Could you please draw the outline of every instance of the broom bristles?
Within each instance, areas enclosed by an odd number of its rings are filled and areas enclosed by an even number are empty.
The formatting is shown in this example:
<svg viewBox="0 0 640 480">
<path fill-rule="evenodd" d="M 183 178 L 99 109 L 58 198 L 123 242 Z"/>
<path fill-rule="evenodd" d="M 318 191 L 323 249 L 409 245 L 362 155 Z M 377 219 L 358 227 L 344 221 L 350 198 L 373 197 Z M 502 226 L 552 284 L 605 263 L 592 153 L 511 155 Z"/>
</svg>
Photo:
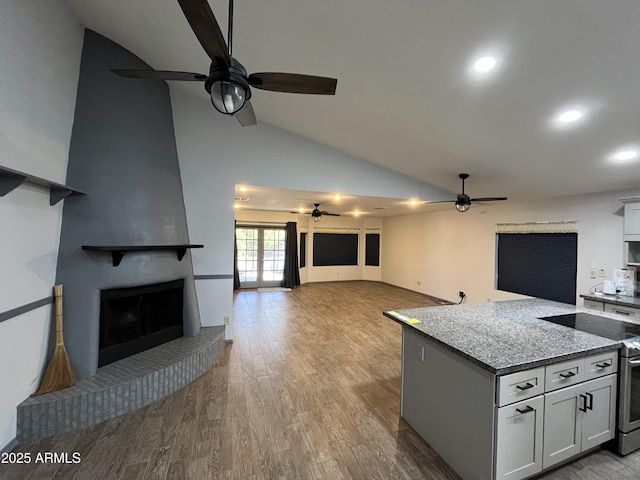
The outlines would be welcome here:
<svg viewBox="0 0 640 480">
<path fill-rule="evenodd" d="M 57 345 L 52 358 L 46 370 L 40 388 L 32 395 L 41 395 L 73 386 L 76 382 L 75 374 L 70 362 L 67 352 L 64 345 Z"/>
</svg>

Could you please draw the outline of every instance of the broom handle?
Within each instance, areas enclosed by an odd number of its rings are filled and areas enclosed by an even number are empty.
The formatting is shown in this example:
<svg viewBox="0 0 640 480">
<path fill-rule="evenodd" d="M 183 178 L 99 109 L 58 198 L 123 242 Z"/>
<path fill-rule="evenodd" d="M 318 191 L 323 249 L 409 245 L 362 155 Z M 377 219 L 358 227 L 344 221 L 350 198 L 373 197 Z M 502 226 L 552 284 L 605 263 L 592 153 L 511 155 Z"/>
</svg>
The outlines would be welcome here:
<svg viewBox="0 0 640 480">
<path fill-rule="evenodd" d="M 63 339 L 63 330 L 62 309 L 62 305 L 63 285 L 62 284 L 54 286 L 55 301 L 56 313 L 56 346 L 60 346 L 64 344 Z"/>
</svg>

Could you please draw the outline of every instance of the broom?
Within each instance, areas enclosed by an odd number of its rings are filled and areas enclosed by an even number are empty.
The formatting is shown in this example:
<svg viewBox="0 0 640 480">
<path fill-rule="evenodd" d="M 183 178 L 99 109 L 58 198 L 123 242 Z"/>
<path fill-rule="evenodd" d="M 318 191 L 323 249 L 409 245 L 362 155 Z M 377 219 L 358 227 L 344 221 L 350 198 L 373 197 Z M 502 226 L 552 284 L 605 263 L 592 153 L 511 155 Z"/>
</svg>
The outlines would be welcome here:
<svg viewBox="0 0 640 480">
<path fill-rule="evenodd" d="M 62 302 L 63 284 L 54 286 L 56 314 L 56 347 L 52 358 L 46 370 L 40 387 L 33 395 L 39 395 L 59 390 L 73 386 L 76 383 L 75 374 L 64 345 L 63 334 L 62 307 Z"/>
</svg>

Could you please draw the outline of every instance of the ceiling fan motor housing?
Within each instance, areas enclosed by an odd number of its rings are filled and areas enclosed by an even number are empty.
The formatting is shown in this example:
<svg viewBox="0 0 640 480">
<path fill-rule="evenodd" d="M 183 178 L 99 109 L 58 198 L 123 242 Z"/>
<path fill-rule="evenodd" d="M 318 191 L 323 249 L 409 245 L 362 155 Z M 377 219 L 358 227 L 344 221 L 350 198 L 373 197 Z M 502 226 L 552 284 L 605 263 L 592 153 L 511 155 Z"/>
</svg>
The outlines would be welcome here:
<svg viewBox="0 0 640 480">
<path fill-rule="evenodd" d="M 251 98 L 251 91 L 250 86 L 247 80 L 247 72 L 243 65 L 234 58 L 231 58 L 231 65 L 227 69 L 226 66 L 221 67 L 214 61 L 211 63 L 209 75 L 205 81 L 204 85 L 207 92 L 211 95 L 214 84 L 218 82 L 225 83 L 230 83 L 243 89 L 245 93 L 243 104 Z M 216 109 L 222 113 L 232 115 L 236 112 L 235 111 L 231 112 L 220 110 L 216 105 Z"/>
</svg>

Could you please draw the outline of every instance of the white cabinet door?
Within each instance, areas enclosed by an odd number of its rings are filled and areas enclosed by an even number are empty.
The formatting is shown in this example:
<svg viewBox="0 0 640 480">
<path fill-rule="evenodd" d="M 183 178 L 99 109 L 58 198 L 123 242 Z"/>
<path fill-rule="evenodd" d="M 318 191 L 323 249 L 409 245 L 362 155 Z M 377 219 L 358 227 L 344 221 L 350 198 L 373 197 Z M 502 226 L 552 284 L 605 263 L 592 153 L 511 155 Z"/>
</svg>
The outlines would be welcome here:
<svg viewBox="0 0 640 480">
<path fill-rule="evenodd" d="M 577 385 L 545 394 L 545 400 L 543 469 L 545 469 L 562 461 L 611 439 L 615 437 L 616 394 L 617 374 L 612 374 Z"/>
<path fill-rule="evenodd" d="M 503 407 L 497 409 L 496 473 L 494 478 L 515 480 L 522 479 L 541 471 L 542 467 L 543 418 L 544 414 L 544 397 L 542 395 Z"/>
<path fill-rule="evenodd" d="M 582 413 L 582 450 L 586 450 L 611 439 L 615 437 L 616 395 L 616 375 L 610 375 L 598 379 L 587 382 L 583 385 L 585 397 L 587 397 L 586 412 Z"/>
<path fill-rule="evenodd" d="M 636 241 L 640 240 L 640 203 L 626 203 L 624 209 L 624 236 L 626 241 Z"/>
<path fill-rule="evenodd" d="M 582 384 L 554 391 L 545 395 L 544 437 L 543 468 L 546 468 L 580 453 L 582 437 L 582 426 L 579 408 L 583 406 L 586 397 L 580 397 L 582 390 Z"/>
</svg>

